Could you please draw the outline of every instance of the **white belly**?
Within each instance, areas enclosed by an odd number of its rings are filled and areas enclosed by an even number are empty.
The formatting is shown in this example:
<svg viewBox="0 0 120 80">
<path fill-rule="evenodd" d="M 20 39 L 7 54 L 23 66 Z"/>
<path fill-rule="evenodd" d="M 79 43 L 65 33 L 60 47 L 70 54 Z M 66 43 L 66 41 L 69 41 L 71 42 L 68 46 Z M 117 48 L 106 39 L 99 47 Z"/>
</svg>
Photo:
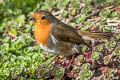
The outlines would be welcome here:
<svg viewBox="0 0 120 80">
<path fill-rule="evenodd" d="M 40 46 L 43 50 L 50 52 L 55 53 L 55 50 L 53 49 L 47 48 L 49 47 L 43 46 L 41 43 Z"/>
</svg>

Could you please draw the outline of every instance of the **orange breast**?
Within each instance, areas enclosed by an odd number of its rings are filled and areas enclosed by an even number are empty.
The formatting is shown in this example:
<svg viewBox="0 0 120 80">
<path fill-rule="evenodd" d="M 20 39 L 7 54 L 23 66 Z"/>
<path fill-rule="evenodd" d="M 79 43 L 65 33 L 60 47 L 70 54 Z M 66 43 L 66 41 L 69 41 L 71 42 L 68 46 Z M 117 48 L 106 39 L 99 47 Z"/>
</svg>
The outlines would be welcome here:
<svg viewBox="0 0 120 80">
<path fill-rule="evenodd" d="M 43 44 L 41 45 L 46 46 L 49 38 L 50 37 L 51 25 L 52 24 L 47 24 L 35 23 L 34 34 L 35 38 L 37 42 L 37 44 L 40 44 L 38 45 Z"/>
</svg>

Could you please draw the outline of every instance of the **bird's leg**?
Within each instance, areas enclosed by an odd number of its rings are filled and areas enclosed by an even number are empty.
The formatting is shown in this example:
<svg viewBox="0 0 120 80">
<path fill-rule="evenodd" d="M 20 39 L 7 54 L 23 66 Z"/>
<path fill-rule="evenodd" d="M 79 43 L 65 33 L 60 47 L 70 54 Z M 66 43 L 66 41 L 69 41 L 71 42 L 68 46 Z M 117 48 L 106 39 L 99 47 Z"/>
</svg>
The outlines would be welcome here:
<svg viewBox="0 0 120 80">
<path fill-rule="evenodd" d="M 61 65 L 62 66 L 64 66 L 66 58 L 64 57 L 66 56 L 62 56 L 62 59 L 58 59 L 58 57 L 55 62 L 55 66 L 57 67 Z"/>
<path fill-rule="evenodd" d="M 95 42 L 96 41 L 92 41 L 92 45 L 91 43 L 92 47 L 92 51 L 91 49 L 92 52 L 94 50 Z"/>
<path fill-rule="evenodd" d="M 72 57 L 72 58 L 68 64 L 64 66 L 67 66 L 65 67 L 70 68 L 71 65 L 74 60 L 75 56 L 75 53 Z"/>
<path fill-rule="evenodd" d="M 59 66 L 60 62 L 61 61 L 57 58 L 59 57 L 56 57 L 55 62 L 55 67 Z"/>
</svg>

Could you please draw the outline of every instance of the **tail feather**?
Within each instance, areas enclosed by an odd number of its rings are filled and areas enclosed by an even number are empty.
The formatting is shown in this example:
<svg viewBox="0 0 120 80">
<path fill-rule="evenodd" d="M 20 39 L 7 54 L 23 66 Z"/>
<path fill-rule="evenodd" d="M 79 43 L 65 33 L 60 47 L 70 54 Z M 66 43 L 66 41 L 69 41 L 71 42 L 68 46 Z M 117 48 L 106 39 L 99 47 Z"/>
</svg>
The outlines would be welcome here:
<svg viewBox="0 0 120 80">
<path fill-rule="evenodd" d="M 84 39 L 88 40 L 101 39 L 105 39 L 109 40 L 113 37 L 113 33 L 111 32 L 93 32 L 81 31 L 77 31 L 79 35 L 83 37 Z"/>
<path fill-rule="evenodd" d="M 107 39 L 107 40 L 111 39 L 111 38 L 113 35 L 113 33 L 106 32 L 104 33 L 92 33 L 88 36 L 96 39 Z"/>
</svg>

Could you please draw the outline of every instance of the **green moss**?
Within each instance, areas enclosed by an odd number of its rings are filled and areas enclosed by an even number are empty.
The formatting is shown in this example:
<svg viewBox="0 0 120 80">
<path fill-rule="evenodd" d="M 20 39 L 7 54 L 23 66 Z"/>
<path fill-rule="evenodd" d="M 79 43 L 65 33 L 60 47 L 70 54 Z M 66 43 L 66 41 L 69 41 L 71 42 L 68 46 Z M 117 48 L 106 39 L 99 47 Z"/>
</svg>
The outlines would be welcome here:
<svg viewBox="0 0 120 80">
<path fill-rule="evenodd" d="M 99 53 L 100 52 L 96 52 L 92 53 L 92 59 L 94 60 L 98 60 L 100 58 Z"/>
<path fill-rule="evenodd" d="M 87 14 L 91 12 L 92 12 L 91 6 L 87 6 L 81 10 L 82 15 L 83 14 Z"/>
<path fill-rule="evenodd" d="M 90 64 L 88 63 L 86 63 L 82 65 L 82 69 L 89 69 L 90 68 Z"/>
<path fill-rule="evenodd" d="M 57 8 L 62 9 L 66 8 L 69 4 L 70 1 L 68 0 L 58 0 L 58 3 Z M 62 2 L 62 3 L 61 4 L 61 2 Z"/>
<path fill-rule="evenodd" d="M 102 17 L 106 17 L 109 16 L 111 11 L 109 9 L 105 9 L 101 11 L 99 15 Z"/>
<path fill-rule="evenodd" d="M 112 51 L 115 47 L 117 43 L 115 42 L 117 41 L 113 41 L 109 42 L 106 46 L 106 48 L 110 51 Z"/>
<path fill-rule="evenodd" d="M 75 28 L 76 27 L 76 23 L 71 22 L 67 25 L 69 25 Z"/>
<path fill-rule="evenodd" d="M 73 8 L 75 9 L 70 10 L 69 14 L 73 16 L 76 15 L 77 11 L 77 9 Z"/>
<path fill-rule="evenodd" d="M 112 12 L 111 15 L 112 18 L 118 17 L 118 12 Z"/>
<path fill-rule="evenodd" d="M 82 23 L 85 21 L 86 17 L 85 15 L 82 15 L 76 19 L 76 23 L 79 23 L 77 24 Z"/>
<path fill-rule="evenodd" d="M 109 69 L 106 75 L 106 79 L 109 80 L 113 80 L 113 75 L 114 77 L 113 73 L 113 70 L 111 69 Z"/>
<path fill-rule="evenodd" d="M 68 17 L 68 11 L 65 10 L 61 15 L 63 16 L 61 17 L 66 17 L 64 18 Z"/>
<path fill-rule="evenodd" d="M 82 2 L 87 3 L 85 4 L 90 5 L 92 1 L 93 0 L 82 0 Z"/>
<path fill-rule="evenodd" d="M 5 43 L 0 46 L 1 53 L 8 53 L 9 51 L 9 43 Z"/>
<path fill-rule="evenodd" d="M 116 56 L 120 56 L 120 46 L 116 47 L 116 48 L 113 52 L 114 55 Z"/>
<path fill-rule="evenodd" d="M 83 55 L 79 55 L 78 57 L 77 55 L 77 61 L 81 63 L 83 60 L 84 62 L 84 56 Z"/>
<path fill-rule="evenodd" d="M 116 37 L 116 39 L 120 40 L 120 35 L 119 33 Z"/>
<path fill-rule="evenodd" d="M 107 32 L 111 32 L 115 30 L 115 27 L 113 26 L 108 26 L 104 27 L 104 30 Z"/>
<path fill-rule="evenodd" d="M 99 45 L 95 47 L 95 51 L 98 52 L 102 52 L 103 50 L 103 45 Z"/>
<path fill-rule="evenodd" d="M 49 71 L 53 70 L 54 78 L 55 79 L 61 79 L 64 75 L 68 73 L 65 69 L 64 66 L 53 69 L 54 67 L 54 62 L 55 61 L 51 62 L 54 56 L 53 55 L 43 51 L 39 46 L 40 45 L 36 46 L 34 39 L 34 36 L 32 31 L 34 31 L 34 26 L 32 21 L 29 21 L 29 19 L 32 15 L 35 12 L 39 10 L 47 10 L 53 13 L 56 12 L 60 12 L 57 16 L 62 17 L 66 19 L 65 21 L 73 20 L 70 22 L 68 22 L 70 26 L 80 28 L 78 29 L 83 30 L 90 31 L 94 24 L 98 25 L 97 26 L 96 31 L 105 32 L 114 32 L 117 28 L 113 26 L 109 26 L 107 22 L 108 19 L 116 21 L 119 21 L 119 15 L 120 17 L 119 9 L 115 8 L 120 5 L 120 1 L 118 0 L 113 1 L 111 0 L 94 0 L 96 1 L 90 0 L 28 0 L 4 0 L 4 2 L 0 4 L 0 80 L 9 80 L 17 78 L 19 80 L 27 79 L 30 80 L 44 80 L 49 77 L 50 77 L 49 73 L 51 72 Z M 106 46 L 102 45 L 98 45 L 95 49 L 92 55 L 92 59 L 95 61 L 99 60 L 100 57 L 100 53 L 105 54 L 106 57 L 109 53 L 115 54 L 114 55 L 114 57 L 119 57 L 120 55 L 119 43 L 120 39 L 120 35 L 118 34 L 117 34 L 114 40 L 117 40 L 115 41 L 108 41 L 108 44 L 104 42 L 107 42 L 102 40 L 100 41 L 106 44 Z M 90 80 L 93 74 L 91 70 L 91 65 L 87 64 L 84 56 L 89 50 L 90 49 L 86 46 L 81 46 L 80 49 L 82 53 L 76 58 L 78 62 L 79 63 L 83 65 L 81 66 L 76 67 L 72 65 L 73 69 L 76 73 L 80 73 L 78 77 L 80 76 L 80 80 Z M 39 74 L 35 74 L 39 66 L 42 66 L 50 64 L 48 68 L 50 68 L 51 70 L 47 69 L 47 68 L 42 68 L 39 70 Z M 93 14 L 95 10 L 100 10 L 100 13 L 90 17 L 89 16 Z M 111 72 L 106 72 L 107 75 L 108 73 L 108 79 L 112 79 L 111 75 L 113 71 Z M 112 4 L 113 8 L 109 8 Z M 109 63 L 108 64 L 112 61 L 112 57 Z M 114 8 L 116 10 L 111 10 Z M 98 20 L 100 17 L 100 21 Z M 6 35 L 2 34 L 6 33 Z M 62 60 L 63 58 L 59 59 Z M 48 60 L 45 59 L 48 58 Z M 80 70 L 83 69 L 85 70 Z"/>
<path fill-rule="evenodd" d="M 64 70 L 65 71 L 63 67 L 57 67 L 54 71 L 55 76 L 60 77 L 58 78 L 63 77 L 64 73 L 65 74 Z"/>
<path fill-rule="evenodd" d="M 80 80 L 89 80 L 91 77 L 93 75 L 91 70 L 85 70 L 81 72 L 80 73 Z"/>
</svg>

